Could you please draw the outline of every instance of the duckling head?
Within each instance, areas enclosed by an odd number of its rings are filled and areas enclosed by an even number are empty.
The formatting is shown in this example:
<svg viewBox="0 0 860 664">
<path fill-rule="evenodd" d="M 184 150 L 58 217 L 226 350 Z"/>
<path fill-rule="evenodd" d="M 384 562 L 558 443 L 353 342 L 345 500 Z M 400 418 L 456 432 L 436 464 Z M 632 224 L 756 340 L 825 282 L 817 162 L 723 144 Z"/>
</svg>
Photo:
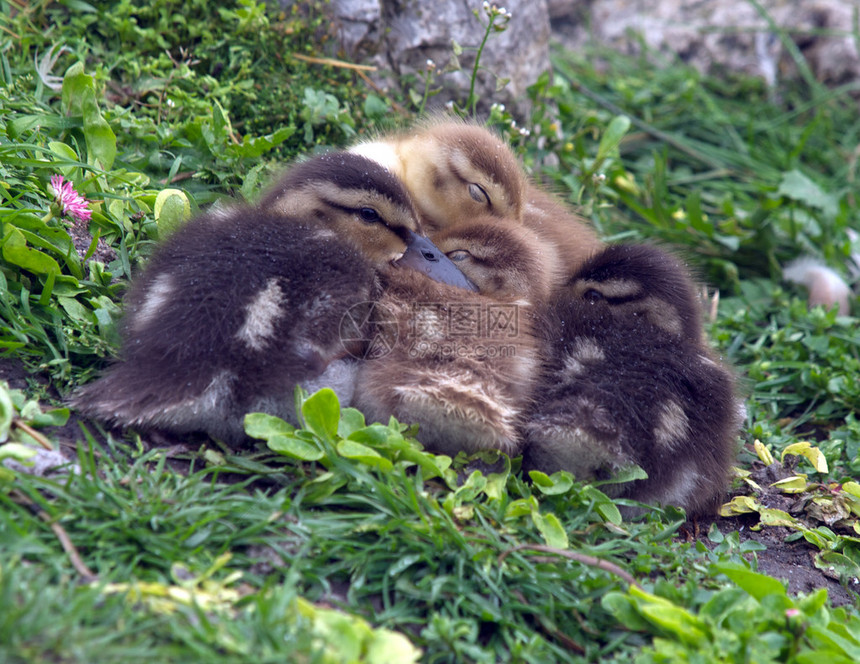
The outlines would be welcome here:
<svg viewBox="0 0 860 664">
<path fill-rule="evenodd" d="M 484 215 L 506 219 L 522 220 L 525 180 L 521 167 L 508 145 L 487 128 L 446 119 L 433 121 L 414 131 L 356 145 L 349 151 L 368 157 L 389 169 L 401 178 L 416 202 L 420 216 L 430 232 L 448 227 Z"/>
<path fill-rule="evenodd" d="M 542 242 L 532 231 L 520 224 L 487 216 L 463 225 L 458 225 L 441 231 L 433 235 L 434 242 L 476 287 L 481 294 L 502 301 L 525 300 L 530 304 L 543 303 L 549 295 L 553 278 L 552 269 L 542 251 Z"/>
<path fill-rule="evenodd" d="M 345 240 L 355 247 L 379 270 L 407 267 L 420 271 L 438 281 L 474 291 L 474 287 L 457 269 L 425 236 L 408 193 L 398 179 L 383 165 L 360 155 L 341 151 L 326 154 L 295 165 L 261 200 L 259 206 L 268 211 L 319 228 L 320 237 L 337 237 Z"/>
<path fill-rule="evenodd" d="M 560 304 L 575 307 L 580 317 L 599 318 L 604 321 L 603 328 L 610 332 L 613 325 L 634 326 L 646 325 L 671 335 L 698 342 L 704 338 L 701 309 L 696 298 L 694 283 L 687 268 L 675 257 L 659 248 L 647 245 L 612 245 L 586 262 L 578 273 L 561 290 L 559 298 Z"/>
</svg>

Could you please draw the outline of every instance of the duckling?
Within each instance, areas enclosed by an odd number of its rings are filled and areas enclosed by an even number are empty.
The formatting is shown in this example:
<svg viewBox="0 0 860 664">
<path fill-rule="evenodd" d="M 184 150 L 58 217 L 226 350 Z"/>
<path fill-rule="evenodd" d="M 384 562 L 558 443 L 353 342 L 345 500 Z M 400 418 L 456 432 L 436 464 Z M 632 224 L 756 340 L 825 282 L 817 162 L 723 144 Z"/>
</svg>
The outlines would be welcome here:
<svg viewBox="0 0 860 664">
<path fill-rule="evenodd" d="M 487 128 L 448 119 L 436 119 L 414 130 L 358 144 L 350 149 L 385 165 L 405 182 L 432 239 L 439 230 L 466 223 L 481 215 L 522 222 L 535 233 L 534 244 L 543 256 L 546 269 L 561 280 L 570 276 L 583 261 L 603 247 L 594 230 L 582 219 L 567 209 L 563 203 L 528 180 L 509 145 Z"/>
<path fill-rule="evenodd" d="M 412 277 L 387 283 L 378 307 L 396 321 L 400 340 L 386 356 L 363 363 L 359 370 L 355 403 L 369 418 L 385 422 L 392 415 L 401 421 L 419 424 L 418 439 L 431 451 L 455 456 L 460 450 L 469 454 L 486 449 L 496 449 L 515 456 L 522 447 L 518 430 L 524 408 L 528 406 L 540 365 L 540 347 L 532 332 L 536 303 L 547 299 L 551 285 L 540 254 L 535 249 L 531 231 L 514 222 L 487 217 L 437 233 L 435 242 L 478 288 L 478 293 Z"/>
<path fill-rule="evenodd" d="M 551 347 L 541 382 L 535 393 L 535 407 L 523 429 L 526 444 L 523 467 L 548 472 L 566 469 L 582 480 L 607 479 L 626 467 L 637 465 L 646 471 L 649 478 L 613 485 L 614 495 L 649 503 L 673 504 L 684 508 L 690 516 L 714 512 L 725 489 L 741 421 L 733 374 L 712 353 L 705 338 L 693 281 L 684 266 L 667 252 L 653 246 L 613 245 L 588 261 L 561 292 L 542 326 Z"/>
<path fill-rule="evenodd" d="M 356 359 L 362 355 L 362 319 L 358 316 L 352 342 L 341 341 L 341 324 L 351 306 L 377 298 L 381 273 L 416 271 L 418 277 L 448 278 L 463 288 L 474 288 L 456 267 L 424 237 L 407 193 L 392 175 L 372 161 L 347 153 L 333 153 L 294 166 L 264 199 L 262 207 L 236 207 L 200 215 L 173 234 L 155 251 L 143 273 L 132 284 L 125 302 L 121 361 L 111 366 L 101 378 L 77 391 L 71 403 L 83 413 L 112 424 L 177 433 L 202 431 L 235 445 L 244 441 L 243 415 L 251 410 L 271 413 L 294 421 L 292 393 L 297 382 L 311 388 L 331 385 L 348 404 L 354 385 Z"/>
</svg>

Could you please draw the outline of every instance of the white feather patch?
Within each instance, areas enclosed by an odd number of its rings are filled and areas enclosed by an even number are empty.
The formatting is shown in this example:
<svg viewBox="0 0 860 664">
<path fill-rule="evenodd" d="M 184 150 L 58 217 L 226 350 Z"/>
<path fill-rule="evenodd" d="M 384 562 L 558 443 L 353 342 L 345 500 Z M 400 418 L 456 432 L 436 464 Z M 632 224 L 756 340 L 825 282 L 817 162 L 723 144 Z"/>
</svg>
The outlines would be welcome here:
<svg viewBox="0 0 860 664">
<path fill-rule="evenodd" d="M 276 320 L 284 314 L 281 304 L 285 298 L 277 279 L 272 278 L 268 280 L 265 288 L 258 292 L 252 301 L 246 308 L 246 316 L 245 321 L 236 336 L 250 348 L 256 351 L 262 350 L 269 339 L 273 336 Z"/>
</svg>

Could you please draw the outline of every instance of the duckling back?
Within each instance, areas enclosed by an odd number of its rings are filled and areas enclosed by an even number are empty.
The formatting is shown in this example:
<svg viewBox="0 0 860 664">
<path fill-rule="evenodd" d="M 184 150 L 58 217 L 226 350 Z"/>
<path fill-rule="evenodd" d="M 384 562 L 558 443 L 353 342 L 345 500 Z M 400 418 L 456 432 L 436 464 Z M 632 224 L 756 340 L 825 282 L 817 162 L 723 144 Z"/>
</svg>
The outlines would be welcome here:
<svg viewBox="0 0 860 664">
<path fill-rule="evenodd" d="M 174 234 L 154 253 L 142 275 L 134 281 L 126 299 L 121 358 L 101 378 L 79 390 L 72 402 L 81 412 L 117 425 L 174 432 L 202 431 L 234 443 L 243 440 L 242 418 L 245 413 L 257 409 L 292 419 L 292 394 L 294 386 L 329 373 L 328 381 L 339 387 L 346 402 L 351 397 L 355 368 L 338 335 L 342 318 L 352 304 L 375 298 L 376 277 L 372 265 L 361 253 L 326 229 L 253 208 L 240 207 L 199 216 Z"/>
<path fill-rule="evenodd" d="M 612 494 L 650 503 L 676 504 L 692 515 L 714 511 L 725 488 L 740 423 L 733 373 L 712 354 L 703 336 L 693 282 L 688 272 L 674 257 L 652 246 L 611 246 L 586 263 L 561 292 L 542 328 L 552 347 L 525 431 L 524 467 L 545 471 L 570 470 L 579 480 L 608 479 L 626 467 L 638 465 L 648 473 L 648 479 L 613 485 Z"/>
</svg>

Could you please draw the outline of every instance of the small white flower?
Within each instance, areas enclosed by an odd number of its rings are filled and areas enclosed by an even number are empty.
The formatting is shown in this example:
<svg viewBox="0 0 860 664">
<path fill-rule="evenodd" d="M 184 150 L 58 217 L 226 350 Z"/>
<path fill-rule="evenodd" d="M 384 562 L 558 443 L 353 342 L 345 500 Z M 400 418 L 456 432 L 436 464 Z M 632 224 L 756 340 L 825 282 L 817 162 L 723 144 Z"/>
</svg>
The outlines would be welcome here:
<svg viewBox="0 0 860 664">
<path fill-rule="evenodd" d="M 453 110 L 454 106 L 454 101 L 452 100 L 450 100 L 446 102 L 445 107 L 449 110 Z"/>
<path fill-rule="evenodd" d="M 525 137 L 529 136 L 531 132 L 528 129 L 524 128 L 520 128 L 519 132 L 521 136 Z"/>
</svg>

